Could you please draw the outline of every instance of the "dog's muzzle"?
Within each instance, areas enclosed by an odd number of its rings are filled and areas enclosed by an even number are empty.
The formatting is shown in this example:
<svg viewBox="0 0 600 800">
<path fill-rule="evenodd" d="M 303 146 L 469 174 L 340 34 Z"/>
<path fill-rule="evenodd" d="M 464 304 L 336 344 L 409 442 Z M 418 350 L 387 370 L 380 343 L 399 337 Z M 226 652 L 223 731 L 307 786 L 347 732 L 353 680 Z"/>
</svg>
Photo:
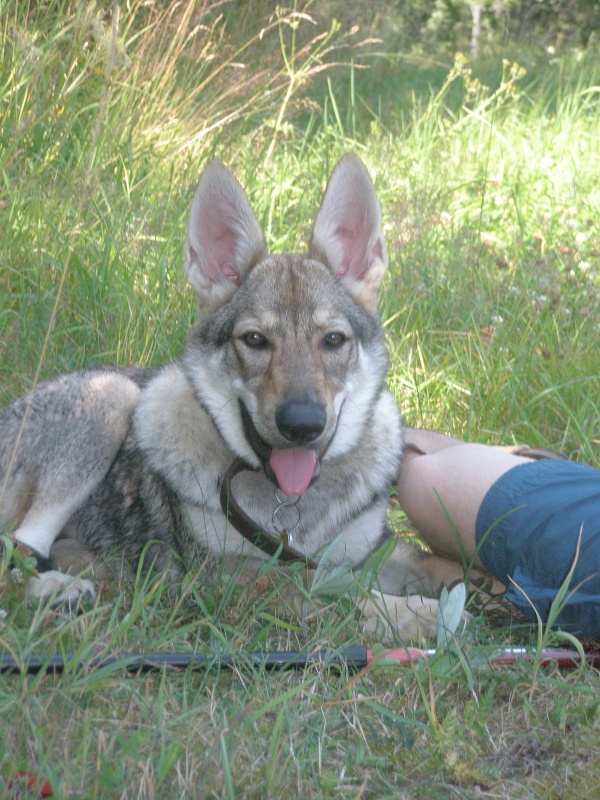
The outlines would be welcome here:
<svg viewBox="0 0 600 800">
<path fill-rule="evenodd" d="M 288 441 L 293 442 L 297 446 L 286 448 L 272 448 L 260 436 L 244 403 L 240 399 L 239 404 L 244 433 L 249 444 L 260 460 L 266 476 L 287 495 L 296 496 L 303 494 L 317 478 L 319 473 L 319 460 L 315 451 L 300 446 L 316 439 L 325 428 L 325 411 L 317 412 L 313 405 L 320 409 L 319 405 L 311 400 L 308 404 L 291 401 L 283 404 L 276 414 L 276 422 L 281 431 L 280 424 L 288 433 L 283 434 Z"/>
</svg>

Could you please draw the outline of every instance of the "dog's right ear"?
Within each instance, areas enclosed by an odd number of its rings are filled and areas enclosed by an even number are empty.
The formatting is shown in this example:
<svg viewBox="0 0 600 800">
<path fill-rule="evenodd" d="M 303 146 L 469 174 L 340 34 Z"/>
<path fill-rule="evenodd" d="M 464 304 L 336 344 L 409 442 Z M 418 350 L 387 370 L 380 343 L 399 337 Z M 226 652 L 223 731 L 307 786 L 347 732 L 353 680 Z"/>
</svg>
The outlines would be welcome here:
<svg viewBox="0 0 600 800">
<path fill-rule="evenodd" d="M 358 156 L 348 152 L 336 165 L 329 180 L 314 226 L 309 248 L 311 256 L 329 265 L 336 277 L 356 302 L 375 312 L 376 308 L 377 292 L 383 278 L 388 262 L 379 205 L 373 184 L 365 166 Z"/>
<path fill-rule="evenodd" d="M 241 186 L 229 170 L 220 162 L 212 161 L 203 170 L 193 198 L 189 215 L 185 248 L 184 273 L 201 301 L 210 308 L 216 308 L 229 300 L 248 272 L 267 252 L 264 235 Z"/>
</svg>

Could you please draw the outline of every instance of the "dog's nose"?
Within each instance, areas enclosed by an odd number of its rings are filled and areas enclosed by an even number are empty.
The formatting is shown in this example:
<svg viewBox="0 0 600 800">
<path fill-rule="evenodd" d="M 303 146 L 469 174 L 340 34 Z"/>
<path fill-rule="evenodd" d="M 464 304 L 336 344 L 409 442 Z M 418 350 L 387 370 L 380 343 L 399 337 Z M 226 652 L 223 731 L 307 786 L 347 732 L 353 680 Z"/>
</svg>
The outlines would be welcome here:
<svg viewBox="0 0 600 800">
<path fill-rule="evenodd" d="M 284 402 L 277 410 L 275 419 L 278 430 L 288 441 L 300 444 L 313 441 L 321 435 L 325 428 L 326 422 L 326 409 L 314 399 L 299 399 L 294 399 Z"/>
</svg>

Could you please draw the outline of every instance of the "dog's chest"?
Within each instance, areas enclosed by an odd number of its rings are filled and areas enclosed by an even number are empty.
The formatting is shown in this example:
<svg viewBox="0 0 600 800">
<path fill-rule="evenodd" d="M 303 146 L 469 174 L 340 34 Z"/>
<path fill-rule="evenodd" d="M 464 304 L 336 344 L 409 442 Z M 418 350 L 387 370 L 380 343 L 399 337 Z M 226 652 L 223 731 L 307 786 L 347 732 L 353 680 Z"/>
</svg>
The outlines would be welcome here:
<svg viewBox="0 0 600 800">
<path fill-rule="evenodd" d="M 284 535 L 284 541 L 305 555 L 319 558 L 331 543 L 337 542 L 332 551 L 327 553 L 329 559 L 336 562 L 349 561 L 359 564 L 381 545 L 385 537 L 387 505 L 386 497 L 363 497 L 363 502 L 353 506 L 345 495 L 337 496 L 331 490 L 326 477 L 322 478 L 300 498 L 285 497 L 262 473 L 244 472 L 236 476 L 231 488 L 236 502 L 253 521 L 257 530 L 263 530 L 273 535 Z M 233 526 L 218 506 L 184 503 L 184 517 L 188 523 L 192 537 L 212 553 L 243 554 L 264 558 L 269 557 L 248 542 Z"/>
<path fill-rule="evenodd" d="M 288 532 L 293 536 L 302 550 L 302 543 L 313 538 L 310 534 L 314 529 L 314 511 L 308 498 L 287 498 L 261 473 L 249 471 L 238 474 L 232 482 L 231 489 L 235 504 L 253 521 L 256 530 L 264 530 L 272 534 Z M 191 535 L 201 544 L 213 551 L 218 550 L 229 553 L 247 552 L 251 547 L 241 534 L 235 529 L 220 508 L 220 484 L 212 488 L 194 501 L 184 501 L 184 515 L 188 522 Z"/>
</svg>

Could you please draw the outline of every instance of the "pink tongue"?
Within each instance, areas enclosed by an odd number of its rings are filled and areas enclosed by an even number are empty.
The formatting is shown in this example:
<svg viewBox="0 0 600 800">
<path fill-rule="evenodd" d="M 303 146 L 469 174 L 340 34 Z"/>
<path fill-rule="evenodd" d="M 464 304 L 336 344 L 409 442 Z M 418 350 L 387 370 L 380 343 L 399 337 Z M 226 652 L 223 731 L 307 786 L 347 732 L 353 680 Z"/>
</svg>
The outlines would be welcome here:
<svg viewBox="0 0 600 800">
<path fill-rule="evenodd" d="M 275 474 L 280 488 L 287 495 L 302 495 L 308 487 L 314 474 L 316 462 L 316 455 L 314 451 L 305 449 L 281 449 L 273 448 L 270 458 L 270 465 Z"/>
</svg>

